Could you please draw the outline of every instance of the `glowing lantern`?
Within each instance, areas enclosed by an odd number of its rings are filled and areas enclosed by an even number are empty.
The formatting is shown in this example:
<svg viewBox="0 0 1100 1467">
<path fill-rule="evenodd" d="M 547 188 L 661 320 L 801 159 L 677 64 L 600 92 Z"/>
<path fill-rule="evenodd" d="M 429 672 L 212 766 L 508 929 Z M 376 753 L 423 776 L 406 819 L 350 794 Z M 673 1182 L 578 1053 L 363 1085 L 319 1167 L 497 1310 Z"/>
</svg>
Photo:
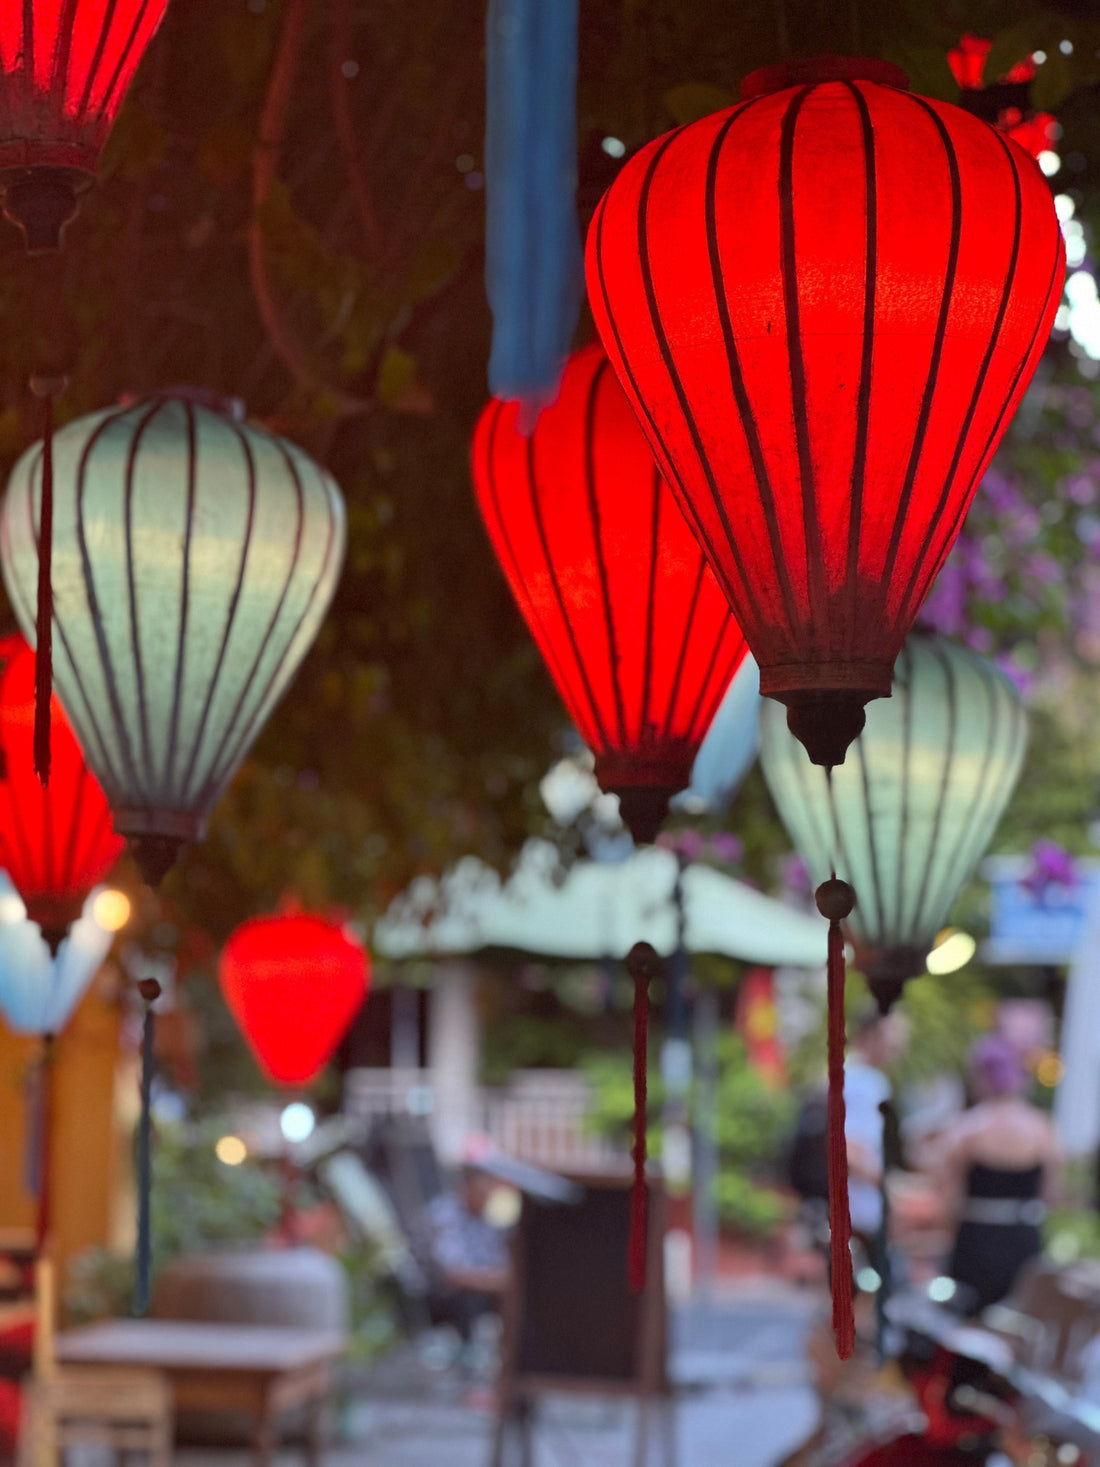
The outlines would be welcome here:
<svg viewBox="0 0 1100 1467">
<path fill-rule="evenodd" d="M 984 852 L 1018 782 L 1027 742 L 1027 717 L 1015 687 L 986 657 L 937 635 L 914 632 L 898 657 L 892 698 L 868 708 L 866 725 L 842 766 L 829 777 L 809 763 L 774 704 L 766 704 L 762 716 L 761 766 L 784 824 L 817 881 L 836 871 L 853 885 L 857 902 L 846 924 L 861 968 L 884 1010 L 898 994 L 905 979 L 920 974 L 957 895 Z"/>
<path fill-rule="evenodd" d="M 366 998 L 369 984 L 369 959 L 363 948 L 349 937 L 343 927 L 318 916 L 299 912 L 253 918 L 237 928 L 225 945 L 219 963 L 219 979 L 226 1002 L 263 1071 L 273 1080 L 284 1085 L 302 1085 L 311 1081 L 329 1059 Z"/>
<path fill-rule="evenodd" d="M 185 842 L 197 839 L 215 802 L 249 749 L 315 637 L 338 580 L 345 538 L 343 502 L 334 481 L 297 447 L 198 395 L 170 391 L 70 422 L 54 437 L 54 683 L 89 763 L 108 797 L 118 832 L 126 835 L 148 881 L 159 881 Z M 41 485 L 40 444 L 16 463 L 0 517 L 0 560 L 11 603 L 27 636 L 34 632 L 37 565 L 36 529 Z"/>
<path fill-rule="evenodd" d="M 0 641 L 0 748 L 3 776 L 0 780 L 0 861 L 22 899 L 29 919 L 38 924 L 54 952 L 70 924 L 79 916 L 91 888 L 104 879 L 124 849 L 124 840 L 115 832 L 105 795 L 87 766 L 64 712 L 55 697 L 51 725 L 52 776 L 44 788 L 34 773 L 33 742 L 35 682 L 35 654 L 20 635 Z"/>
<path fill-rule="evenodd" d="M 542 413 L 530 437 L 519 431 L 517 405 L 491 401 L 478 422 L 473 444 L 473 474 L 478 500 L 496 555 L 569 712 L 595 755 L 595 773 L 602 789 L 619 793 L 623 817 L 638 840 L 654 839 L 672 794 L 688 785 L 699 745 L 745 652 L 744 640 L 675 500 L 657 471 L 652 455 L 602 350 L 594 345 L 575 354 L 566 367 L 557 401 Z"/>
<path fill-rule="evenodd" d="M 0 7 L 0 178 L 7 214 L 24 228 L 31 249 L 57 248 L 64 225 L 76 211 L 78 193 L 92 181 L 101 150 L 138 65 L 164 14 L 168 0 L 2 0 Z"/>
<path fill-rule="evenodd" d="M 762 692 L 788 705 L 788 722 L 818 764 L 838 764 L 862 725 L 866 701 L 889 695 L 894 659 L 957 533 L 975 489 L 1039 359 L 1060 297 L 1065 258 L 1050 191 L 1034 161 L 1001 134 L 959 108 L 908 93 L 904 74 L 885 62 L 827 58 L 766 69 L 747 78 L 739 105 L 672 132 L 643 148 L 625 164 L 601 202 L 588 235 L 588 290 L 600 335 L 663 470 L 694 526 L 760 666 Z"/>
</svg>

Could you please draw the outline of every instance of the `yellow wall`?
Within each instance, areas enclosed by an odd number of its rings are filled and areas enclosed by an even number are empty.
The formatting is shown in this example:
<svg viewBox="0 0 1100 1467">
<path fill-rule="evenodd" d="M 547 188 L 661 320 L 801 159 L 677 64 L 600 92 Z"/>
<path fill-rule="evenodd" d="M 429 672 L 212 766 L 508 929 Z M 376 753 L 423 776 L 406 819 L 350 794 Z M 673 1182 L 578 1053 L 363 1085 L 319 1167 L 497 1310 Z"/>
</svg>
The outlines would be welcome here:
<svg viewBox="0 0 1100 1467">
<path fill-rule="evenodd" d="M 104 1245 L 109 1242 L 112 1218 L 112 1197 L 118 1174 L 119 1150 L 115 1135 L 115 1100 L 121 1018 L 117 1004 L 109 997 L 112 985 L 106 975 L 91 988 L 56 1043 L 53 1088 L 52 1184 L 53 1248 L 59 1278 L 63 1280 L 67 1260 L 93 1244 Z M 39 1041 L 12 1035 L 0 1020 L 0 1231 L 34 1226 L 35 1201 L 25 1190 L 26 1113 L 23 1078 L 39 1050 Z"/>
</svg>

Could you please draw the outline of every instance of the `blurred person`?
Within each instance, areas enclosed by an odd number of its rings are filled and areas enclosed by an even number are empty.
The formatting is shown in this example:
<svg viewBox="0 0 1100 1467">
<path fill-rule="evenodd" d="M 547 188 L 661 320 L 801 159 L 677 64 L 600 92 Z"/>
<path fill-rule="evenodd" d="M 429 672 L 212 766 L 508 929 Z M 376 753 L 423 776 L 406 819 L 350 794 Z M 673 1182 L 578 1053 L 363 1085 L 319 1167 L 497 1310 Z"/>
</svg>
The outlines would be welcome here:
<svg viewBox="0 0 1100 1467">
<path fill-rule="evenodd" d="M 956 1234 L 946 1272 L 965 1289 L 958 1306 L 971 1315 L 1004 1298 L 1010 1291 L 1022 1266 L 1042 1252 L 1041 1226 L 1046 1201 L 1057 1190 L 1061 1159 L 1051 1118 L 1024 1098 L 1031 1080 L 1014 1047 L 1000 1035 L 992 1034 L 977 1039 L 970 1053 L 971 1088 L 978 1101 L 944 1130 L 934 1176 Z"/>
<path fill-rule="evenodd" d="M 872 1260 L 879 1256 L 884 1213 L 882 1189 L 886 1163 L 883 1107 L 892 1100 L 892 1087 L 886 1072 L 902 1058 L 909 1044 L 909 1022 L 897 1011 L 882 1016 L 876 1010 L 867 1012 L 858 1020 L 845 1068 L 846 1135 L 849 1173 L 849 1201 L 853 1234 Z"/>
</svg>

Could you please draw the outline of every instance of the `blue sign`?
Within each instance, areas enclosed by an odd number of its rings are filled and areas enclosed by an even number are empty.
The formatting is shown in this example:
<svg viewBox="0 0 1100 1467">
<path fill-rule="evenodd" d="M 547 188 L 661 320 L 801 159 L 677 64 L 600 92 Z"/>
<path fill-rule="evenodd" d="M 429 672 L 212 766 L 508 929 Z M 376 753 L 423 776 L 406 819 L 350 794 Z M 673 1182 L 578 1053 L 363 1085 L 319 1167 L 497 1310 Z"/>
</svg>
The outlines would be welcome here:
<svg viewBox="0 0 1100 1467">
<path fill-rule="evenodd" d="M 984 960 L 993 964 L 1067 964 L 1073 961 L 1082 938 L 1086 917 L 1091 902 L 1100 900 L 1100 862 L 1080 861 L 1076 863 L 1077 878 L 1071 885 L 1052 881 L 1038 888 L 1025 883 L 1035 867 L 1028 857 L 990 857 L 981 868 L 989 883 L 991 895 L 990 935 L 981 952 Z"/>
</svg>

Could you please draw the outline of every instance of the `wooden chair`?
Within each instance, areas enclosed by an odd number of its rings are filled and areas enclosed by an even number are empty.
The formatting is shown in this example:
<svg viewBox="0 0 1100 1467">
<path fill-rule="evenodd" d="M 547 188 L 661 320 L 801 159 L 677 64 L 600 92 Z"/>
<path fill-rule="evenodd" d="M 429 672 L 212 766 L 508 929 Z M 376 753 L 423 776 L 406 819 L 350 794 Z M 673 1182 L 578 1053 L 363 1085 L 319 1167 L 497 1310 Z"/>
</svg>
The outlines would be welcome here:
<svg viewBox="0 0 1100 1467">
<path fill-rule="evenodd" d="M 118 1455 L 134 1452 L 146 1454 L 150 1467 L 172 1467 L 173 1421 L 171 1388 L 163 1375 L 155 1371 L 85 1366 L 60 1366 L 44 1376 L 28 1379 L 24 1388 L 24 1404 L 17 1467 L 56 1467 L 67 1447 L 92 1443 L 106 1445 Z"/>
<path fill-rule="evenodd" d="M 518 1439 L 521 1467 L 531 1467 L 536 1406 L 541 1395 L 570 1393 L 634 1398 L 639 1402 L 634 1467 L 646 1467 L 654 1405 L 661 1409 L 664 1462 L 675 1467 L 674 1421 L 667 1367 L 668 1322 L 663 1264 L 664 1194 L 658 1185 L 650 1184 L 646 1288 L 640 1296 L 630 1292 L 626 1279 L 631 1185 L 623 1177 L 575 1177 L 585 1191 L 578 1204 L 541 1204 L 525 1199 L 513 1242 L 513 1277 L 504 1305 L 498 1417 L 491 1467 L 503 1467 L 507 1440 Z"/>
</svg>

